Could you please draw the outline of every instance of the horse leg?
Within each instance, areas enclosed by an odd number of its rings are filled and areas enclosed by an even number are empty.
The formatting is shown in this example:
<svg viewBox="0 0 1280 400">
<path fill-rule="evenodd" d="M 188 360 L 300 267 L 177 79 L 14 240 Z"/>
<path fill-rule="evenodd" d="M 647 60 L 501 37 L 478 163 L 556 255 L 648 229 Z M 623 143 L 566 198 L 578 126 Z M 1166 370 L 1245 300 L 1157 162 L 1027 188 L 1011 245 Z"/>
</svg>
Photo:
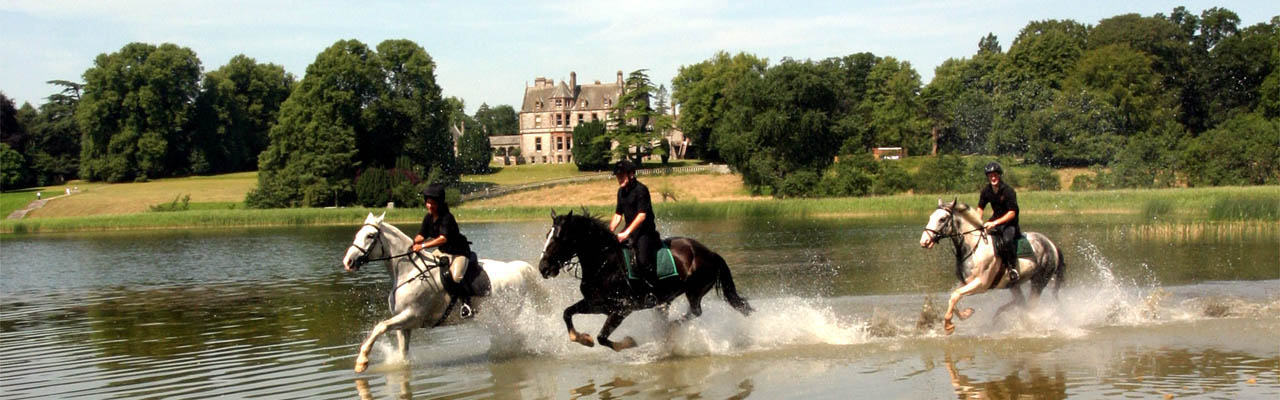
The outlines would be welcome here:
<svg viewBox="0 0 1280 400">
<path fill-rule="evenodd" d="M 701 316 L 703 311 L 701 305 L 701 295 L 692 295 L 691 293 L 685 295 L 689 303 L 689 311 L 683 317 L 673 322 L 673 325 L 677 325 L 682 324 L 694 318 Z"/>
<path fill-rule="evenodd" d="M 587 301 L 584 299 L 564 309 L 563 317 L 569 334 L 569 340 L 592 348 L 595 344 L 589 334 L 577 332 L 573 325 L 572 318 L 575 314 L 590 312 L 590 307 Z"/>
<path fill-rule="evenodd" d="M 408 328 L 412 326 L 409 322 L 416 321 L 417 313 L 412 309 L 407 309 L 392 317 L 376 324 L 368 337 L 361 345 L 355 364 L 355 372 L 359 373 L 367 369 L 369 361 L 368 356 L 376 339 L 388 330 L 398 330 Z M 407 335 L 405 341 L 407 345 Z"/>
<path fill-rule="evenodd" d="M 1024 298 L 1020 287 L 1014 286 L 1009 289 L 1013 296 L 1012 300 L 998 308 L 992 319 L 993 322 L 998 320 L 999 316 L 1010 307 L 1016 305 L 1021 307 L 1024 303 Z"/>
<path fill-rule="evenodd" d="M 401 329 L 396 331 L 399 347 L 399 351 L 400 355 L 403 360 L 408 360 L 410 338 L 411 334 L 411 329 Z"/>
<path fill-rule="evenodd" d="M 955 308 L 959 300 L 964 296 L 978 291 L 982 286 L 986 284 L 985 280 L 978 277 L 954 291 L 951 295 L 949 301 L 948 308 L 944 316 L 944 330 L 948 335 L 953 333 L 955 328 L 952 322 L 952 318 L 955 313 Z M 960 313 L 960 319 L 967 319 L 972 313 L 973 309 L 967 309 Z"/>
<path fill-rule="evenodd" d="M 632 337 L 628 336 L 616 343 L 607 338 L 620 324 L 626 317 L 629 313 L 610 313 L 599 335 L 598 340 L 601 345 L 609 347 L 615 351 L 619 351 L 630 348 L 635 347 L 636 343 Z"/>
</svg>

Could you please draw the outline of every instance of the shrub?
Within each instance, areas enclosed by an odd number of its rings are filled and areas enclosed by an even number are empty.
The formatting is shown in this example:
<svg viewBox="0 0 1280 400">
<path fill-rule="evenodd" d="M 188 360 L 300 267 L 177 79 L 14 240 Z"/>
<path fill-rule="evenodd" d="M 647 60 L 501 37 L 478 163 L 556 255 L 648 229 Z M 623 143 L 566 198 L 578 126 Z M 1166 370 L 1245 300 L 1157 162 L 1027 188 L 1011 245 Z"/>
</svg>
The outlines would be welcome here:
<svg viewBox="0 0 1280 400">
<path fill-rule="evenodd" d="M 152 212 L 163 212 L 184 211 L 189 209 L 190 194 L 176 196 L 174 200 L 168 203 L 163 203 L 150 206 L 149 207 Z"/>
<path fill-rule="evenodd" d="M 884 164 L 872 187 L 872 193 L 879 195 L 889 195 L 904 192 L 911 189 L 911 179 L 906 169 L 896 162 L 893 162 Z"/>
<path fill-rule="evenodd" d="M 978 178 L 980 174 L 972 172 L 969 167 L 961 157 L 954 155 L 943 155 L 925 160 L 922 164 L 914 179 L 916 189 L 923 193 L 962 192 L 976 191 L 984 180 Z"/>
<path fill-rule="evenodd" d="M 376 167 L 372 167 L 364 170 L 357 178 L 355 182 L 355 190 L 358 204 L 368 207 L 376 207 L 384 205 L 391 200 L 392 184 L 392 180 L 390 174 L 385 170 Z"/>
<path fill-rule="evenodd" d="M 1071 191 L 1087 191 L 1096 189 L 1094 177 L 1086 174 L 1076 175 L 1072 180 L 1070 188 Z"/>
<path fill-rule="evenodd" d="M 803 170 L 795 171 L 788 175 L 783 179 L 778 191 L 774 193 L 775 197 L 809 197 L 815 194 L 814 192 L 817 185 L 820 181 L 818 174 L 811 171 Z"/>
<path fill-rule="evenodd" d="M 1031 188 L 1037 190 L 1042 190 L 1055 191 L 1060 190 L 1060 179 L 1058 173 L 1054 170 L 1050 168 L 1041 166 L 1033 166 L 1030 170 L 1028 179 L 1028 183 Z"/>
</svg>

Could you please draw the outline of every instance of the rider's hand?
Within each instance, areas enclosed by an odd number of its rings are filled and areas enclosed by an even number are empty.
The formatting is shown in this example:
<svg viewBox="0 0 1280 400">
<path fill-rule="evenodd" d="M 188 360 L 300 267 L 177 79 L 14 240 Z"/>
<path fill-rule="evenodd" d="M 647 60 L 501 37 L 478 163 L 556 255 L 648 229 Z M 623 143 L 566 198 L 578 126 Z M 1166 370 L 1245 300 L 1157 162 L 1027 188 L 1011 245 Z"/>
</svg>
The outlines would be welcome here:
<svg viewBox="0 0 1280 400">
<path fill-rule="evenodd" d="M 617 238 L 619 242 L 624 242 L 627 238 L 629 235 L 627 232 L 617 233 Z"/>
<path fill-rule="evenodd" d="M 412 251 L 415 252 L 421 251 L 423 247 L 422 244 L 415 243 L 412 247 Z"/>
<path fill-rule="evenodd" d="M 990 230 L 997 226 L 996 225 L 994 221 L 988 221 L 984 223 L 983 224 L 983 229 L 986 230 Z"/>
</svg>

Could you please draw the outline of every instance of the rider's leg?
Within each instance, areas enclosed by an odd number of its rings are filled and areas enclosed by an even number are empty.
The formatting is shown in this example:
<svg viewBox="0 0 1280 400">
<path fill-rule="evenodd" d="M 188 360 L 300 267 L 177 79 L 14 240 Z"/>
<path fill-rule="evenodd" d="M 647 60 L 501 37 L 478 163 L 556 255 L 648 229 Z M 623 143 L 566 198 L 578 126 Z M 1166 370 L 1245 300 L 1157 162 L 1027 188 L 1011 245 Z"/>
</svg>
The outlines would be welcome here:
<svg viewBox="0 0 1280 400">
<path fill-rule="evenodd" d="M 661 242 L 656 233 L 650 233 L 639 238 L 636 242 L 636 255 L 638 271 L 641 278 L 651 282 L 656 281 L 656 253 L 661 247 Z"/>
</svg>

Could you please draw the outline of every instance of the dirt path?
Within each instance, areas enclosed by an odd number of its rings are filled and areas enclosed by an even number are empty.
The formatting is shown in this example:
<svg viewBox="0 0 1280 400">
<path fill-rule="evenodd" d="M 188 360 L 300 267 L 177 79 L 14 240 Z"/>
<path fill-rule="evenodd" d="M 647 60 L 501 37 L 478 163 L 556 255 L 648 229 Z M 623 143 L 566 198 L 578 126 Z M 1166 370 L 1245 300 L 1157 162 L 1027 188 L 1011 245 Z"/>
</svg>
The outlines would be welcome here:
<svg viewBox="0 0 1280 400">
<path fill-rule="evenodd" d="M 49 201 L 60 198 L 69 196 L 72 194 L 69 193 L 52 197 L 33 201 L 23 208 L 15 211 L 10 214 L 6 218 L 10 220 L 18 220 L 24 218 L 29 213 L 44 206 Z"/>
</svg>

